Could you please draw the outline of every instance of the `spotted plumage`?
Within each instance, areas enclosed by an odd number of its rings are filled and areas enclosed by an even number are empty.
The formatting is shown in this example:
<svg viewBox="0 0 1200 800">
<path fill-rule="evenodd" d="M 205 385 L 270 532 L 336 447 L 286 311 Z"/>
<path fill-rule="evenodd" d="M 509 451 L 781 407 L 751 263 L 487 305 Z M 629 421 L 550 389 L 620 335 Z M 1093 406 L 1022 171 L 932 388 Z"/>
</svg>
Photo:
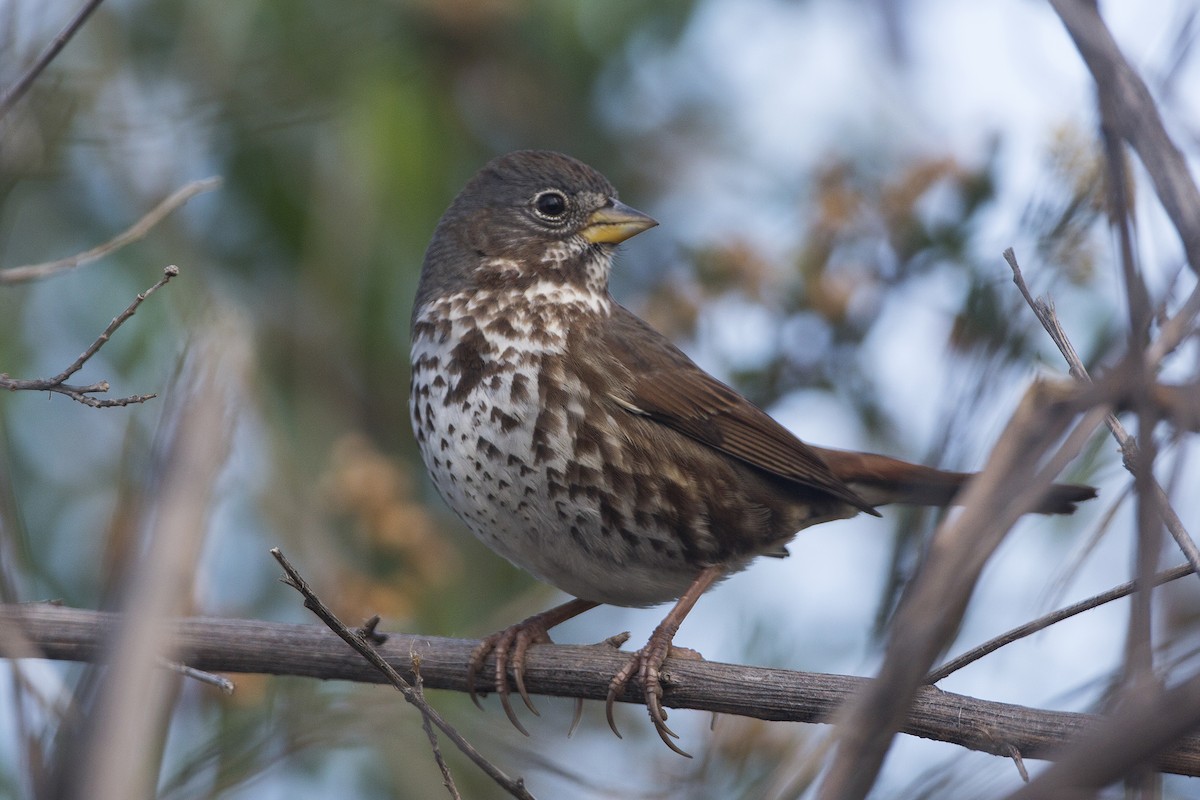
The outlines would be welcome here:
<svg viewBox="0 0 1200 800">
<path fill-rule="evenodd" d="M 968 477 L 878 456 L 814 448 L 802 442 L 732 389 L 705 373 L 662 336 L 612 299 L 607 288 L 615 245 L 657 223 L 620 202 L 608 180 L 584 164 L 557 153 L 524 151 L 494 159 L 471 180 L 442 217 L 426 255 L 413 312 L 410 411 L 419 448 L 438 491 L 476 536 L 511 562 L 578 598 L 487 638 L 472 658 L 471 680 L 490 651 L 498 653 L 495 686 L 510 717 L 506 668 L 511 663 L 517 688 L 529 703 L 521 677 L 526 646 L 547 639 L 546 629 L 599 603 L 640 606 L 679 599 L 667 619 L 612 683 L 609 706 L 633 675 L 640 679 L 655 726 L 668 744 L 658 674 L 676 628 L 703 591 L 760 555 L 783 556 L 785 543 L 804 527 L 865 512 L 890 501 L 947 505 Z M 1059 486 L 1047 497 L 1043 512 L 1066 513 L 1095 493 L 1089 487 Z"/>
</svg>

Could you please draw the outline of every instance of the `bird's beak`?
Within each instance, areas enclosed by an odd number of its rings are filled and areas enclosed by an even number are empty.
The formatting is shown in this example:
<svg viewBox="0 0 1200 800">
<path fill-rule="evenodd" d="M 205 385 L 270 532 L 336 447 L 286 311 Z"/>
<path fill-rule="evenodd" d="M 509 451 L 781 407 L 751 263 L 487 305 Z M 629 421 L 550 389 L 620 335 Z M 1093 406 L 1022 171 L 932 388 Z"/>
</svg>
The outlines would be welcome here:
<svg viewBox="0 0 1200 800">
<path fill-rule="evenodd" d="M 581 232 L 584 238 L 594 244 L 606 243 L 613 244 L 622 242 L 641 232 L 658 225 L 657 221 L 645 214 L 616 200 L 612 200 L 609 204 L 593 212 L 588 219 L 588 224 Z"/>
</svg>

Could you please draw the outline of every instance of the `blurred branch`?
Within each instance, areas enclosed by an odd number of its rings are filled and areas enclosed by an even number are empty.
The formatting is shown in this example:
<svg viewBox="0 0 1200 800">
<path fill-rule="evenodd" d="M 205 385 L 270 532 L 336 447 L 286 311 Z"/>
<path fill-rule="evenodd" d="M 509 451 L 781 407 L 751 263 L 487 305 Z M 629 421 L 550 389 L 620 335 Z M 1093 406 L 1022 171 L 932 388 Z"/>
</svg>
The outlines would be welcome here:
<svg viewBox="0 0 1200 800">
<path fill-rule="evenodd" d="M 1200 312 L 1200 284 L 1197 284 L 1187 299 L 1179 308 L 1174 315 L 1161 324 L 1159 335 L 1147 348 L 1147 362 L 1149 368 L 1156 368 L 1161 360 L 1172 351 L 1187 337 L 1195 334 L 1194 320 Z"/>
<path fill-rule="evenodd" d="M 1153 471 L 1159 448 L 1153 434 L 1163 416 L 1150 397 L 1149 389 L 1157 380 L 1157 373 L 1145 360 L 1154 317 L 1150 294 L 1137 263 L 1132 230 L 1133 221 L 1128 194 L 1132 179 L 1120 132 L 1120 110 L 1112 97 L 1101 90 L 1097 95 L 1108 178 L 1107 187 L 1110 226 L 1116 231 L 1129 320 L 1128 352 L 1121 367 L 1127 396 L 1137 418 L 1138 438 L 1125 452 L 1124 466 L 1132 471 L 1135 505 L 1134 576 L 1140 587 L 1147 588 L 1132 595 L 1126 626 L 1125 646 L 1119 686 L 1109 705 L 1126 712 L 1150 702 L 1163 686 L 1154 669 L 1153 596 L 1149 590 L 1159 561 L 1163 520 L 1172 519 L 1177 523 L 1172 534 L 1193 567 L 1200 561 L 1200 552 L 1185 531 Z M 1148 799 L 1161 793 L 1160 779 L 1136 761 L 1117 774 L 1117 779 L 1123 779 L 1127 794 Z M 1169 725 L 1139 731 L 1139 745 L 1148 733 L 1152 738 L 1162 735 Z M 1111 729 L 1106 735 L 1119 741 L 1129 734 L 1122 728 L 1131 723 L 1127 719 L 1121 728 Z M 1082 773 L 1068 769 L 1065 774 L 1081 786 Z"/>
<path fill-rule="evenodd" d="M 1122 450 L 1126 468 L 1133 472 L 1138 499 L 1137 579 L 1148 590 L 1158 552 L 1157 516 L 1162 519 L 1193 567 L 1200 565 L 1200 552 L 1182 525 L 1152 473 L 1155 444 L 1152 434 L 1163 409 L 1156 404 L 1153 389 L 1158 361 L 1191 331 L 1198 308 L 1197 289 L 1164 327 L 1158 343 L 1149 343 L 1151 315 L 1147 293 L 1134 263 L 1125 192 L 1127 173 L 1117 137 L 1128 142 L 1141 159 L 1162 205 L 1179 236 L 1191 270 L 1200 274 L 1200 195 L 1183 154 L 1170 139 L 1150 91 L 1125 58 L 1102 19 L 1096 0 L 1050 0 L 1095 80 L 1108 164 L 1113 219 L 1118 231 L 1131 320 L 1130 351 L 1121 370 L 1128 385 L 1125 392 L 1138 415 L 1140 447 L 1110 414 L 1107 421 Z M 1153 751 L 1193 729 L 1200 720 L 1200 677 L 1194 676 L 1171 690 L 1162 690 L 1153 672 L 1149 594 L 1143 591 L 1136 596 L 1127 639 L 1124 686 L 1117 696 L 1117 711 L 1063 751 L 1062 761 L 1015 795 L 1028 798 L 1084 797 L 1123 777 L 1128 789 L 1139 785 L 1147 796 L 1158 793 L 1153 784 L 1145 781 L 1142 766 Z M 1023 294 L 1053 336 L 1050 323 L 1031 299 L 1010 249 L 1005 253 Z M 1086 380 L 1084 371 L 1059 343 L 1077 378 Z"/>
<path fill-rule="evenodd" d="M 1043 382 L 1032 384 L 990 454 L 985 469 L 962 490 L 962 513 L 947 519 L 935 532 L 926 561 L 900 601 L 879 672 L 847 704 L 838 721 L 837 748 L 817 794 L 823 800 L 865 797 L 872 787 L 896 732 L 903 730 L 914 709 L 927 673 L 957 630 L 982 569 L 1019 517 L 1035 508 L 1058 473 L 1078 453 L 1099 424 L 1104 411 L 1105 392 L 1092 387 Z M 1056 451 L 1054 447 L 1079 415 L 1083 415 Z"/>
<path fill-rule="evenodd" d="M 220 186 L 222 181 L 220 177 L 212 177 L 188 183 L 167 197 L 126 230 L 104 243 L 81 253 L 55 261 L 0 270 L 0 285 L 4 285 L 43 279 L 64 271 L 76 268 L 96 261 L 142 238 L 169 214 L 197 195 L 213 190 Z"/>
<path fill-rule="evenodd" d="M 159 470 L 153 492 L 154 500 L 139 528 L 145 540 L 133 549 L 120 583 L 121 607 L 137 612 L 120 615 L 120 623 L 108 634 L 94 691 L 77 698 L 76 707 L 86 723 L 66 737 L 61 730 L 54 760 L 57 797 L 115 800 L 153 795 L 162 759 L 161 746 L 174 711 L 178 680 L 162 667 L 163 660 L 178 662 L 171 621 L 193 608 L 196 565 L 205 543 L 218 481 L 231 451 L 249 359 L 244 336 L 237 335 L 228 325 L 214 324 L 205 329 L 181 370 L 180 386 L 171 393 Z"/>
<path fill-rule="evenodd" d="M 1161 203 L 1180 236 L 1186 257 L 1193 271 L 1200 272 L 1200 193 L 1192 179 L 1187 160 L 1168 135 L 1160 113 L 1146 85 L 1124 56 L 1101 17 L 1096 3 L 1085 0 L 1049 0 L 1078 49 L 1111 113 L 1108 120 L 1137 153 L 1151 179 Z"/>
<path fill-rule="evenodd" d="M 1012 248 L 1007 248 L 1003 255 L 1013 272 L 1013 278 L 1022 295 L 1059 349 L 1069 366 L 1071 375 L 1083 383 L 1091 383 L 1091 378 L 1061 325 L 1052 305 L 1041 298 L 1034 298 L 1028 288 Z M 1149 489 L 1147 499 L 1154 507 L 1194 571 L 1200 573 L 1200 551 L 1183 524 L 1162 487 L 1152 475 L 1145 475 Z M 1120 446 L 1125 468 L 1136 475 L 1135 468 L 1139 460 L 1139 447 L 1114 413 L 1105 415 L 1105 423 Z M 1189 409 L 1191 405 L 1181 402 L 1180 397 L 1187 395 L 1185 390 L 1158 392 L 1158 396 L 1174 401 L 1173 408 Z"/>
<path fill-rule="evenodd" d="M 199 670 L 227 673 L 260 673 L 375 683 L 386 682 L 380 672 L 319 626 L 210 618 L 184 618 L 173 621 L 173 639 L 179 660 Z M 663 702 L 669 706 L 778 721 L 829 722 L 841 706 L 872 682 L 866 678 L 751 667 L 688 659 L 668 659 L 670 682 Z M 908 734 L 946 742 L 1008 758 L 1014 747 L 1026 760 L 1052 757 L 1053 751 L 1105 718 L 1095 715 L 1043 710 L 987 701 L 925 687 L 918 690 L 901 730 Z M 48 604 L 0 605 L 0 646 L 8 658 L 42 658 L 88 662 L 101 658 L 121 617 L 115 614 L 66 608 Z M 628 655 L 605 645 L 538 645 L 529 650 L 524 680 L 531 691 L 545 695 L 604 700 L 611 675 L 625 664 Z M 412 661 L 418 656 L 425 688 L 466 691 L 466 666 L 477 641 L 392 633 L 377 650 L 410 683 L 415 680 Z M 1178 737 L 1152 759 L 1158 769 L 1177 774 L 1200 775 L 1200 735 Z M 644 703 L 634 686 L 618 699 L 637 705 Z M 8 644 L 23 640 L 10 632 L 22 632 L 27 649 L 16 650 Z"/>
<path fill-rule="evenodd" d="M 106 327 L 100 335 L 75 361 L 59 374 L 49 379 L 14 379 L 0 372 L 0 390 L 19 391 L 45 391 L 62 394 L 76 401 L 94 408 L 126 406 L 144 402 L 157 396 L 156 394 L 137 395 L 113 399 L 97 399 L 91 394 L 107 392 L 110 387 L 107 381 L 86 386 L 66 385 L 66 380 L 81 369 L 88 360 L 106 344 L 116 330 L 133 316 L 139 306 L 153 293 L 179 274 L 179 267 L 170 264 L 164 270 L 164 277 L 144 292 L 137 295 L 132 303 Z"/>
<path fill-rule="evenodd" d="M 383 643 L 384 638 L 374 632 L 379 618 L 374 618 L 363 632 L 351 632 L 319 598 L 299 573 L 277 547 L 270 551 L 287 575 L 283 582 L 295 589 L 304 597 L 304 605 L 365 660 L 385 677 L 388 682 L 401 692 L 406 701 L 417 708 L 423 717 L 425 728 L 432 744 L 436 760 L 452 795 L 458 796 L 437 747 L 436 739 L 427 725 L 432 722 L 474 763 L 495 782 L 513 797 L 534 799 L 525 788 L 523 780 L 511 778 L 488 760 L 433 708 L 419 691 L 382 657 L 369 639 L 377 638 Z M 421 657 L 414 649 L 410 658 L 414 683 L 423 679 L 416 671 L 416 664 L 420 663 Z"/>
<path fill-rule="evenodd" d="M 1195 675 L 1177 686 L 1165 690 L 1157 689 L 1121 704 L 1112 715 L 1090 727 L 1062 755 L 1062 759 L 1012 795 L 1010 800 L 1056 800 L 1097 797 L 1100 790 L 1152 762 L 1156 753 L 1179 742 L 1196 729 L 1196 721 L 1200 716 L 1200 675 Z"/>
<path fill-rule="evenodd" d="M 1200 382 L 1193 382 L 1189 384 L 1173 385 L 1157 383 L 1150 387 L 1151 396 L 1156 405 L 1161 409 L 1165 418 L 1169 419 L 1176 428 L 1193 432 L 1200 432 Z"/>
<path fill-rule="evenodd" d="M 99 6 L 102 0 L 88 0 L 80 10 L 55 37 L 24 74 L 0 96 L 0 119 L 4 116 L 21 98 L 37 78 L 52 61 L 81 27 L 94 10 Z"/>
</svg>

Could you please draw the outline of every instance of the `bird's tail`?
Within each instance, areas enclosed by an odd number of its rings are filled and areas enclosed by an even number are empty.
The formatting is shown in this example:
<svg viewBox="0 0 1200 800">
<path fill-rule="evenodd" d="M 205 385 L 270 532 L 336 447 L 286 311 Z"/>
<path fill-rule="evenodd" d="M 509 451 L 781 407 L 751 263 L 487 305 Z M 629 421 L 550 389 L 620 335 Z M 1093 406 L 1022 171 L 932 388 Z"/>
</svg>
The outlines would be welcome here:
<svg viewBox="0 0 1200 800">
<path fill-rule="evenodd" d="M 819 448 L 814 448 L 838 478 L 871 504 L 876 506 L 892 503 L 938 506 L 951 505 L 962 486 L 975 474 L 940 470 L 880 455 Z M 1090 486 L 1073 484 L 1054 484 L 1034 512 L 1046 514 L 1072 514 L 1079 503 L 1096 497 L 1096 489 Z"/>
</svg>

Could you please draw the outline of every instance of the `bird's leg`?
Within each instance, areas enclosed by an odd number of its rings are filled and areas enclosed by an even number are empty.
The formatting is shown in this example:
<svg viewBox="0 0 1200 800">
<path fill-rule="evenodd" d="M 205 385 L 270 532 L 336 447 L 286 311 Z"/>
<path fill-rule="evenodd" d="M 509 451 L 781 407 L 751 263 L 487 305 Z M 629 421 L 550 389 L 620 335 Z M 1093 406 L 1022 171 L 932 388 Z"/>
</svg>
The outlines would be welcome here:
<svg viewBox="0 0 1200 800">
<path fill-rule="evenodd" d="M 531 712 L 538 714 L 529 697 L 523 681 L 526 651 L 530 645 L 551 642 L 547 630 L 600 604 L 596 602 L 577 599 L 568 602 L 533 616 L 487 637 L 474 649 L 469 660 L 467 676 L 467 690 L 474 703 L 481 708 L 475 689 L 475 679 L 488 655 L 494 651 L 496 658 L 496 667 L 494 675 L 494 687 L 501 700 L 502 707 L 511 722 L 522 734 L 529 734 L 519 721 L 509 701 L 508 666 L 512 665 L 514 682 L 521 697 Z"/>
<path fill-rule="evenodd" d="M 673 638 L 682 622 L 698 600 L 725 572 L 720 566 L 710 566 L 701 571 L 653 633 L 645 646 L 633 655 L 622 670 L 615 675 L 610 684 L 606 705 L 606 713 L 610 728 L 620 738 L 613 716 L 613 704 L 616 697 L 623 692 L 628 680 L 636 674 L 643 689 L 645 703 L 656 730 L 666 745 L 675 752 L 686 757 L 691 756 L 673 743 L 669 737 L 679 738 L 666 724 L 666 716 L 661 703 L 663 693 L 660 677 L 660 670 L 670 650 Z"/>
</svg>

